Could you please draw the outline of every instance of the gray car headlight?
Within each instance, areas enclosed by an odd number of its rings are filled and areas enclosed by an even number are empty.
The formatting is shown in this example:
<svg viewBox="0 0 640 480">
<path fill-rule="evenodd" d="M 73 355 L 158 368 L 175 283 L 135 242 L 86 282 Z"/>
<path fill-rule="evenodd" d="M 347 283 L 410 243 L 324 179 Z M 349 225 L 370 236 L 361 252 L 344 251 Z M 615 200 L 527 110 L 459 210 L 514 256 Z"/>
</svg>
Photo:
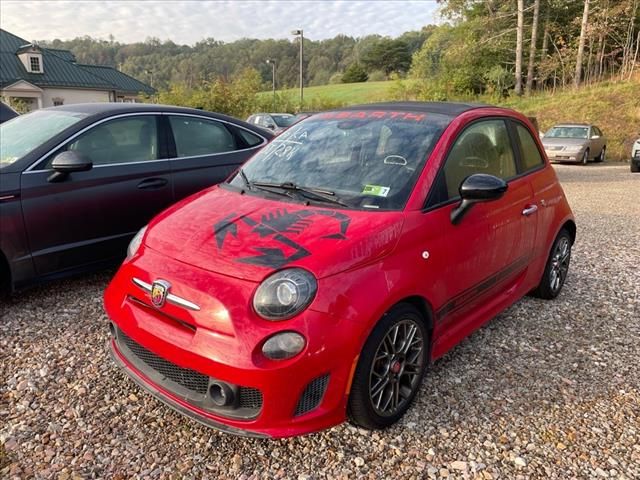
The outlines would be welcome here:
<svg viewBox="0 0 640 480">
<path fill-rule="evenodd" d="M 583 146 L 579 145 L 574 145 L 570 146 L 567 146 L 563 149 L 567 152 L 577 153 L 578 152 L 581 150 L 582 150 Z"/>
<path fill-rule="evenodd" d="M 127 250 L 127 254 L 126 261 L 132 258 L 138 250 L 141 244 L 142 244 L 142 240 L 147 229 L 147 226 L 145 226 L 139 230 L 137 234 L 133 237 L 128 246 Z"/>
<path fill-rule="evenodd" d="M 314 276 L 308 271 L 298 268 L 292 268 L 277 272 L 264 280 L 254 294 L 253 303 L 254 309 L 258 315 L 267 320 L 275 321 L 288 319 L 306 309 L 313 299 L 317 290 L 317 282 Z"/>
</svg>

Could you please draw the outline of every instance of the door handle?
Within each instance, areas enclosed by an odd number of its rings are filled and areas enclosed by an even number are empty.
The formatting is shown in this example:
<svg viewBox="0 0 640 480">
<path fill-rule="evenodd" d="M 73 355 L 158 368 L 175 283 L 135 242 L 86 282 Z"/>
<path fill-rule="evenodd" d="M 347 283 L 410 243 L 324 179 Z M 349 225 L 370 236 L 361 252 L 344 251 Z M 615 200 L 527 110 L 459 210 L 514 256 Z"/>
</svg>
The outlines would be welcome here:
<svg viewBox="0 0 640 480">
<path fill-rule="evenodd" d="M 529 216 L 535 213 L 538 209 L 537 205 L 533 204 L 535 205 L 531 205 L 524 208 L 522 212 L 522 215 L 527 216 Z"/>
<path fill-rule="evenodd" d="M 149 178 L 140 182 L 137 186 L 138 189 L 156 189 L 161 188 L 167 185 L 168 180 L 164 178 Z"/>
</svg>

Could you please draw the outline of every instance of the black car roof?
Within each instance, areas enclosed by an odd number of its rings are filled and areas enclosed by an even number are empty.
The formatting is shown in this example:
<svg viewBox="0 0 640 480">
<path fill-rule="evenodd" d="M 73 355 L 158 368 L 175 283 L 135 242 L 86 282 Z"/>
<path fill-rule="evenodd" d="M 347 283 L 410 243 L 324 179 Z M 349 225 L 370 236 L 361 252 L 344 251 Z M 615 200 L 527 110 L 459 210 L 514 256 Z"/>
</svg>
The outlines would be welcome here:
<svg viewBox="0 0 640 480">
<path fill-rule="evenodd" d="M 45 110 L 61 110 L 82 113 L 89 115 L 107 113 L 112 114 L 123 113 L 153 111 L 163 111 L 189 113 L 202 114 L 209 114 L 212 112 L 191 108 L 157 104 L 133 103 L 86 103 L 84 104 L 71 104 L 55 107 L 50 107 Z"/>
<path fill-rule="evenodd" d="M 474 109 L 488 107 L 492 105 L 484 104 L 449 102 L 429 102 L 407 101 L 405 102 L 388 102 L 349 106 L 340 110 L 387 110 L 414 111 L 443 114 L 455 117 L 467 111 Z"/>
</svg>

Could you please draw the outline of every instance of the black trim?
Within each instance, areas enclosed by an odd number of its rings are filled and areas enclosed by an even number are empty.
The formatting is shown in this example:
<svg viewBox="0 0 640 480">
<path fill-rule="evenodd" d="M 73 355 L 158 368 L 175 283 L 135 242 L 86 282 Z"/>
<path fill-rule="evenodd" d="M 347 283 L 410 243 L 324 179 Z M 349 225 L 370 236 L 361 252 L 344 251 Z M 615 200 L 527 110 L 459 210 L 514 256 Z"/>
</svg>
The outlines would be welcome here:
<svg viewBox="0 0 640 480">
<path fill-rule="evenodd" d="M 191 410 L 175 402 L 148 383 L 139 376 L 122 361 L 114 339 L 109 340 L 109 350 L 112 358 L 118 367 L 132 380 L 141 388 L 166 405 L 175 411 L 188 417 L 206 426 L 226 433 L 244 437 L 263 438 L 270 438 L 269 435 L 259 433 L 247 430 L 238 429 L 202 416 Z"/>
<path fill-rule="evenodd" d="M 435 316 L 437 324 L 442 322 L 444 318 L 475 300 L 486 291 L 495 285 L 506 279 L 529 263 L 530 255 L 524 255 L 519 258 L 502 270 L 490 276 L 484 280 L 455 296 L 439 309 L 436 312 Z"/>
</svg>

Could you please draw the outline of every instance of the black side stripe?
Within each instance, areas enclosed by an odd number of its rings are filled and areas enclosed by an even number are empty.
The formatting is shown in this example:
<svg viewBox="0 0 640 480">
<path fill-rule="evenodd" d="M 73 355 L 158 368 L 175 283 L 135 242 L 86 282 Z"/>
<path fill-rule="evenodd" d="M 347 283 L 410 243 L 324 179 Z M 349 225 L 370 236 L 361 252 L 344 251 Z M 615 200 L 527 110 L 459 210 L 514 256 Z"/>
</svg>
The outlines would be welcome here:
<svg viewBox="0 0 640 480">
<path fill-rule="evenodd" d="M 457 311 L 473 301 L 493 286 L 509 277 L 526 266 L 530 259 L 529 254 L 521 257 L 500 271 L 477 284 L 462 292 L 448 302 L 436 312 L 436 319 L 437 323 L 441 323 L 447 316 Z"/>
</svg>

